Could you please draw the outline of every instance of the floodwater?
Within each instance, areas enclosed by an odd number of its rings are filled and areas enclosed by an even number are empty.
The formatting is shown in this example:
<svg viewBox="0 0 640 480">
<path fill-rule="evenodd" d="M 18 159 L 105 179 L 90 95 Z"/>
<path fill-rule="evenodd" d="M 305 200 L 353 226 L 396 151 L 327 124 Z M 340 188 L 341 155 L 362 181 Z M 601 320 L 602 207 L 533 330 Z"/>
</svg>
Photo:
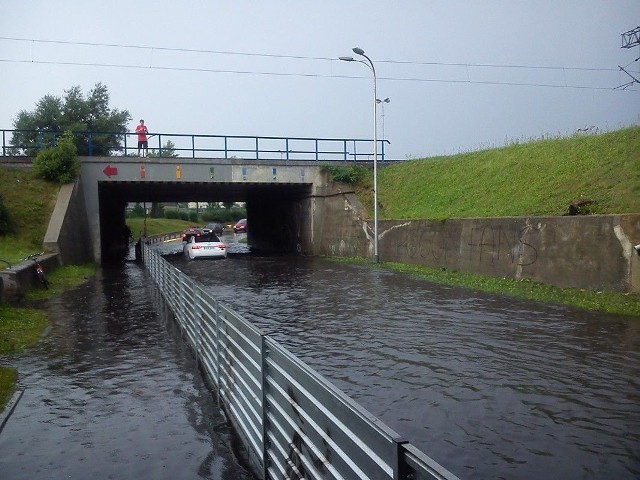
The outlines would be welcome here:
<svg viewBox="0 0 640 480">
<path fill-rule="evenodd" d="M 203 382 L 193 358 L 172 322 L 158 308 L 160 299 L 149 286 L 151 281 L 143 268 L 133 263 L 112 270 L 104 269 L 86 284 L 50 301 L 48 307 L 52 325 L 38 345 L 19 355 L 0 358 L 3 364 L 15 365 L 19 371 L 19 384 L 25 392 L 0 434 L 0 480 L 29 479 L 185 479 L 190 478 L 232 480 L 254 479 L 237 460 L 232 449 L 233 437 L 213 394 Z"/>
<path fill-rule="evenodd" d="M 461 479 L 640 479 L 640 320 L 585 312 L 561 306 L 546 305 L 436 285 L 393 272 L 298 256 L 263 256 L 239 254 L 247 250 L 227 236 L 231 253 L 227 259 L 186 261 L 181 255 L 167 256 L 170 261 L 326 377 L 365 408 Z M 86 285 L 50 303 L 53 325 L 40 345 L 23 354 L 1 359 L 19 367 L 24 396 L 0 436 L 0 479 L 30 478 L 201 478 L 242 479 L 250 477 L 229 448 L 233 438 L 212 394 L 204 385 L 192 357 L 172 325 L 157 308 L 161 304 L 144 270 L 130 263 L 117 270 L 105 270 Z M 164 246 L 167 253 L 180 247 Z"/>
<path fill-rule="evenodd" d="M 350 266 L 323 259 L 288 256 L 231 255 L 224 261 L 186 261 L 182 256 L 168 257 L 170 261 L 322 374 L 377 417 L 461 479 L 640 479 L 640 320 L 592 313 L 562 306 L 548 305 L 432 284 L 397 273 L 360 266 Z"/>
</svg>

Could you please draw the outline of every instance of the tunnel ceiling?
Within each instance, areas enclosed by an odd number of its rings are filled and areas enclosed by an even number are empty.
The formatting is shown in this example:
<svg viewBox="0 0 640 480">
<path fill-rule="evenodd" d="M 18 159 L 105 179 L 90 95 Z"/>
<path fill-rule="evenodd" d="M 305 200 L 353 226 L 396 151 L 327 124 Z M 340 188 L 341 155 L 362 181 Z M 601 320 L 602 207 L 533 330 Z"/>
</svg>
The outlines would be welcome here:
<svg viewBox="0 0 640 480">
<path fill-rule="evenodd" d="M 272 199 L 293 199 L 307 197 L 311 191 L 311 184 L 307 183 L 293 184 L 253 183 L 230 183 L 192 182 L 188 183 L 178 182 L 113 182 L 99 182 L 100 195 L 128 202 L 207 202 L 211 201 L 230 202 L 238 202 L 261 197 Z"/>
</svg>

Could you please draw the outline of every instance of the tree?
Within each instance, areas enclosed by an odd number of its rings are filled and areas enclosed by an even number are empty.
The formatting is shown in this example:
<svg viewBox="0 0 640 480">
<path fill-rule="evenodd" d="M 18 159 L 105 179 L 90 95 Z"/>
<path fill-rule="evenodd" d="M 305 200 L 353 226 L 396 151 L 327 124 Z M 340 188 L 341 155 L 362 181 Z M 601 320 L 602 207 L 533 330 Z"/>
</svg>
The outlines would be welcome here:
<svg viewBox="0 0 640 480">
<path fill-rule="evenodd" d="M 141 218 L 145 216 L 145 210 L 141 204 L 138 201 L 134 206 L 129 215 L 130 217 L 135 218 Z"/>
<path fill-rule="evenodd" d="M 171 140 L 167 140 L 164 146 L 158 151 L 154 149 L 150 150 L 148 157 L 165 158 L 175 158 L 179 156 L 175 151 L 175 144 Z"/>
<path fill-rule="evenodd" d="M 131 121 L 131 116 L 128 110 L 109 109 L 109 94 L 106 86 L 98 82 L 85 98 L 79 86 L 75 86 L 65 92 L 64 98 L 46 95 L 37 102 L 35 110 L 31 112 L 21 110 L 14 122 L 14 129 L 23 131 L 14 133 L 11 140 L 11 145 L 29 155 L 35 155 L 44 148 L 55 145 L 56 139 L 64 130 L 73 132 L 73 140 L 79 155 L 109 155 L 114 151 L 121 150 L 121 142 L 127 130 L 127 123 Z M 93 132 L 89 137 L 88 132 Z"/>
</svg>

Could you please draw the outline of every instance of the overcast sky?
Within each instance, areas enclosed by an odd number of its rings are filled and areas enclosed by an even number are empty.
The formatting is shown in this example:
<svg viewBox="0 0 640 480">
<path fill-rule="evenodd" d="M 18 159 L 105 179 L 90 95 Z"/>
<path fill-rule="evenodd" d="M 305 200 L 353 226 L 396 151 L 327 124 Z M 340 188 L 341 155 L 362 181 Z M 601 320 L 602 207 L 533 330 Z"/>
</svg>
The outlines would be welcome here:
<svg viewBox="0 0 640 480">
<path fill-rule="evenodd" d="M 109 87 L 111 108 L 127 109 L 133 116 L 131 131 L 142 117 L 152 132 L 264 136 L 373 138 L 373 84 L 371 71 L 363 64 L 339 61 L 338 56 L 355 56 L 350 49 L 359 45 L 376 64 L 378 98 L 391 98 L 384 108 L 384 136 L 392 143 L 386 152 L 395 159 L 442 155 L 503 145 L 515 140 L 573 134 L 577 129 L 594 126 L 602 131 L 640 124 L 640 84 L 616 90 L 631 79 L 617 68 L 620 64 L 640 79 L 640 47 L 621 49 L 621 34 L 640 26 L 640 0 L 448 0 L 196 1 L 161 0 L 147 1 L 0 0 L 0 129 L 11 129 L 19 110 L 33 110 L 37 101 L 47 94 L 60 95 L 76 84 L 86 93 L 99 81 Z M 382 138 L 382 108 L 379 112 L 379 134 Z"/>
</svg>

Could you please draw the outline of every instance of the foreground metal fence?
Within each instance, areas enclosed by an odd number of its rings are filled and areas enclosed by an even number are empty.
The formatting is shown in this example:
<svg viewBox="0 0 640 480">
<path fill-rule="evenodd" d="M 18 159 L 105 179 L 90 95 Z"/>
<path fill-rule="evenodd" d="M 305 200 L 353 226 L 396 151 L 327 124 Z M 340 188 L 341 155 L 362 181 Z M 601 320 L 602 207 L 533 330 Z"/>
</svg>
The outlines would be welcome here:
<svg viewBox="0 0 640 480">
<path fill-rule="evenodd" d="M 181 328 L 198 361 L 215 386 L 222 405 L 246 448 L 248 458 L 254 470 L 264 479 L 401 479 L 408 480 L 439 479 L 456 480 L 455 476 L 417 449 L 339 390 L 324 378 L 242 317 L 215 299 L 199 285 L 164 259 L 148 241 L 143 247 L 143 256 L 146 266 Z"/>
<path fill-rule="evenodd" d="M 367 162 L 373 159 L 373 140 L 361 139 L 259 136 L 229 135 L 214 135 L 166 133 L 154 133 L 148 138 L 149 154 L 155 157 L 228 158 L 271 160 L 294 160 Z M 80 156 L 103 156 L 107 154 L 121 156 L 138 156 L 140 152 L 137 147 L 137 137 L 136 133 L 108 132 L 72 132 Z M 34 156 L 43 148 L 55 146 L 57 140 L 63 132 L 35 130 L 4 130 L 0 130 L 2 141 L 1 156 Z M 379 161 L 385 161 L 387 140 L 378 140 Z"/>
</svg>

